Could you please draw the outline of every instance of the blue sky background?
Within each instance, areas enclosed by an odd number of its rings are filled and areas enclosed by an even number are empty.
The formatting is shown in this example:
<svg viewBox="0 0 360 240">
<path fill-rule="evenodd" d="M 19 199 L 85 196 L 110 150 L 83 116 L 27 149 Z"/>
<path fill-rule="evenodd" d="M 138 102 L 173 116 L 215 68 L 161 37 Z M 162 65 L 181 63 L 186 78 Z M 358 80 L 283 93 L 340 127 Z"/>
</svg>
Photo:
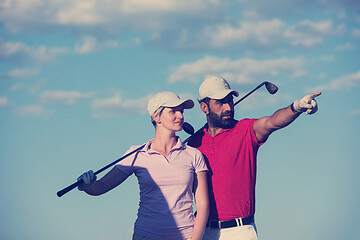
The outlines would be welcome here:
<svg viewBox="0 0 360 240">
<path fill-rule="evenodd" d="M 356 143 L 359 135 L 360 104 L 360 2 L 356 0 L 323 0 L 231 1 L 209 0 L 180 1 L 166 0 L 0 0 L 0 189 L 1 193 L 0 216 L 0 239 L 8 240 L 113 239 L 130 239 L 138 205 L 138 186 L 134 175 L 113 191 L 99 197 L 91 197 L 75 190 L 58 199 L 56 192 L 74 182 L 79 175 L 90 169 L 97 170 L 120 157 L 132 145 L 141 144 L 154 137 L 154 130 L 146 113 L 146 103 L 149 96 L 159 91 L 168 90 L 177 92 L 181 96 L 196 99 L 200 83 L 206 76 L 215 74 L 225 77 L 242 96 L 264 80 L 275 83 L 279 88 L 278 94 L 272 95 L 261 89 L 236 107 L 236 118 L 266 116 L 311 92 L 320 90 L 324 93 L 318 98 L 319 111 L 313 116 L 303 115 L 287 128 L 274 133 L 259 151 L 256 212 L 256 220 L 260 239 L 327 240 L 359 238 L 357 227 L 360 222 L 359 156 Z M 197 104 L 194 109 L 185 111 L 185 119 L 197 129 L 205 123 L 205 118 Z M 183 140 L 189 136 L 182 131 L 179 135 Z"/>
</svg>

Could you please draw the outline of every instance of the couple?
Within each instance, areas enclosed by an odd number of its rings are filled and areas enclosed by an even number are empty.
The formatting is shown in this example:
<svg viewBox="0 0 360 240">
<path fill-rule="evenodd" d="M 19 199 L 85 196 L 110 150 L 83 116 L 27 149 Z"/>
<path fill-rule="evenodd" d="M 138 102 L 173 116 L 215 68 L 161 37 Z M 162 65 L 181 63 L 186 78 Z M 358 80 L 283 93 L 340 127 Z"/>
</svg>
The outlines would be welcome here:
<svg viewBox="0 0 360 240">
<path fill-rule="evenodd" d="M 181 99 L 173 92 L 161 92 L 152 97 L 148 102 L 148 111 L 155 129 L 155 138 L 146 143 L 144 148 L 120 162 L 102 178 L 96 181 L 96 177 L 92 171 L 85 173 L 78 178 L 85 182 L 78 189 L 92 195 L 101 195 L 121 184 L 127 177 L 134 173 L 137 177 L 140 187 L 140 201 L 137 219 L 134 226 L 133 240 L 182 240 L 186 239 L 197 240 L 216 240 L 257 239 L 256 227 L 254 221 L 255 203 L 256 157 L 259 148 L 267 139 L 271 133 L 288 125 L 304 112 L 311 114 L 317 112 L 317 102 L 313 99 L 322 93 L 311 94 L 293 102 L 290 106 L 277 110 L 273 115 L 255 119 L 243 119 L 239 121 L 234 119 L 234 107 L 233 96 L 238 96 L 238 92 L 231 89 L 227 81 L 223 78 L 214 76 L 206 79 L 199 88 L 199 100 L 202 111 L 206 114 L 207 122 L 203 129 L 195 134 L 186 146 L 174 133 L 181 131 L 184 120 L 183 113 L 184 109 L 191 109 L 194 105 L 194 101 Z M 195 200 L 197 213 L 195 218 L 193 212 L 193 193 Z M 132 146 L 130 152 L 139 146 Z"/>
</svg>

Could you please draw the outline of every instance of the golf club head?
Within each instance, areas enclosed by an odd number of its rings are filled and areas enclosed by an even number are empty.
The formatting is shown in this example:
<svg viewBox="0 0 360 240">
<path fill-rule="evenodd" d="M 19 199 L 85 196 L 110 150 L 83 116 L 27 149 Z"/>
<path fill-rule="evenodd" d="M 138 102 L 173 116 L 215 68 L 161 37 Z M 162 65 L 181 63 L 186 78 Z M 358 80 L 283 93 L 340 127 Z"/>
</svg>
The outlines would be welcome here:
<svg viewBox="0 0 360 240">
<path fill-rule="evenodd" d="M 183 125 L 183 130 L 187 133 L 191 135 L 194 134 L 194 128 L 191 126 L 192 125 L 186 122 L 184 122 Z"/>
<path fill-rule="evenodd" d="M 265 85 L 267 90 L 270 94 L 274 94 L 278 91 L 278 87 L 276 85 L 269 82 L 265 82 Z"/>
</svg>

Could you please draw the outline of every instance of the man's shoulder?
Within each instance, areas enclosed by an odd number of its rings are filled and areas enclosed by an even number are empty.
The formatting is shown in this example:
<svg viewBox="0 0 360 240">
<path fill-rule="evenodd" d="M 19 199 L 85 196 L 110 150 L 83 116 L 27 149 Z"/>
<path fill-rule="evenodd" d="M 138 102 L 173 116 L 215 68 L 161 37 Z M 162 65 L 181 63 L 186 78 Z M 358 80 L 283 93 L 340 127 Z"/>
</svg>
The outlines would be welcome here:
<svg viewBox="0 0 360 240">
<path fill-rule="evenodd" d="M 187 145 L 193 148 L 197 148 L 201 146 L 202 138 L 204 137 L 205 133 L 205 127 L 202 128 L 193 134 L 190 138 Z"/>
<path fill-rule="evenodd" d="M 244 133 L 248 131 L 246 130 L 253 128 L 253 125 L 257 118 L 244 118 L 242 119 L 237 121 L 236 125 L 233 128 L 231 132 L 234 134 Z"/>
<path fill-rule="evenodd" d="M 236 125 L 236 127 L 247 125 L 253 125 L 253 123 L 257 120 L 259 119 L 257 118 L 244 118 L 240 120 L 239 119 Z"/>
<path fill-rule="evenodd" d="M 238 123 L 244 123 L 253 122 L 259 119 L 257 118 L 242 118 L 244 119 L 238 120 Z"/>
</svg>

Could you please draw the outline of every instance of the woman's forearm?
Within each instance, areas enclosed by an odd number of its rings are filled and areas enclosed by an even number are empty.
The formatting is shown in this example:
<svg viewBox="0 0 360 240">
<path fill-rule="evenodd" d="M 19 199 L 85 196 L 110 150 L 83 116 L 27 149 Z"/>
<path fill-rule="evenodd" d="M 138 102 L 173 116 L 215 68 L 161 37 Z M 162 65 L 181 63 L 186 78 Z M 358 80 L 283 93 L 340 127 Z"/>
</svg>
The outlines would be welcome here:
<svg viewBox="0 0 360 240">
<path fill-rule="evenodd" d="M 199 207 L 197 203 L 197 214 L 191 239 L 194 240 L 201 240 L 205 230 L 206 224 L 208 219 L 209 211 L 208 205 L 200 206 Z"/>
<path fill-rule="evenodd" d="M 86 189 L 85 192 L 90 195 L 97 196 L 101 195 L 109 191 L 117 186 L 123 182 L 128 176 L 120 170 L 115 167 L 113 169 L 109 171 L 106 175 Z"/>
<path fill-rule="evenodd" d="M 196 174 L 196 179 L 195 200 L 197 212 L 197 215 L 195 220 L 194 227 L 192 235 L 192 240 L 201 240 L 204 233 L 209 213 L 209 201 L 208 192 L 207 177 L 207 173 L 208 172 L 204 171 Z"/>
</svg>

